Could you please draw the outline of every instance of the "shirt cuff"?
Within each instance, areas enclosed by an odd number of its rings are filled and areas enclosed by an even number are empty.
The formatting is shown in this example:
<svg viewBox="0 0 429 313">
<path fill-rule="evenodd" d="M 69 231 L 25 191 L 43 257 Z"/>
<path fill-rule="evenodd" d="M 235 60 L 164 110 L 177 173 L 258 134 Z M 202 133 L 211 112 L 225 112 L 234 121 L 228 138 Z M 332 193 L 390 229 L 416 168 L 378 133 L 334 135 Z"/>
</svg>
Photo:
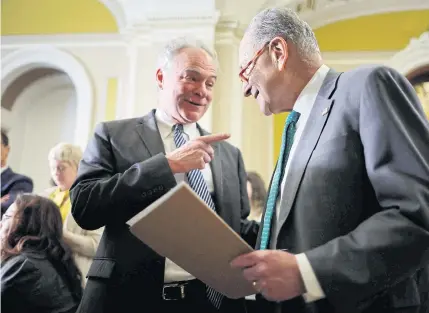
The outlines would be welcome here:
<svg viewBox="0 0 429 313">
<path fill-rule="evenodd" d="M 312 267 L 308 259 L 304 253 L 299 254 L 295 255 L 298 265 L 306 290 L 306 293 L 302 295 L 306 303 L 313 302 L 325 298 L 325 295 L 316 276 Z"/>
</svg>

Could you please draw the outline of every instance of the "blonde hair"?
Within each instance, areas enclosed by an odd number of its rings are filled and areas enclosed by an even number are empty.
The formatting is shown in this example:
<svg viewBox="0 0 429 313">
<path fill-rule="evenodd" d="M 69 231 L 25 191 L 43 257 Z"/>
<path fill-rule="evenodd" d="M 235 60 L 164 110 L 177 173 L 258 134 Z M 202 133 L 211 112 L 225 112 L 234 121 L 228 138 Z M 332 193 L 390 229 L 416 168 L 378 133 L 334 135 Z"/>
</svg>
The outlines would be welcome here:
<svg viewBox="0 0 429 313">
<path fill-rule="evenodd" d="M 79 163 L 82 158 L 82 154 L 83 154 L 81 149 L 79 146 L 67 143 L 59 143 L 51 149 L 48 155 L 48 160 L 49 162 L 54 161 L 58 161 L 67 162 L 73 165 L 77 168 L 78 168 Z"/>
</svg>

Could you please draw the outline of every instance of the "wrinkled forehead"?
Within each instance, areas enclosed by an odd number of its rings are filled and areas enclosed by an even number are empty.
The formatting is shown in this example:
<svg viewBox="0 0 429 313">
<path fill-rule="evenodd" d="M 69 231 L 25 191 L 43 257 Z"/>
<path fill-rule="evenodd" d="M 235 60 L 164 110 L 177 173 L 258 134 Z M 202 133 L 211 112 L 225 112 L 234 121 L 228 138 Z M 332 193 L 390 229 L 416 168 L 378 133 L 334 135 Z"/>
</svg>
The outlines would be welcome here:
<svg viewBox="0 0 429 313">
<path fill-rule="evenodd" d="M 202 49 L 198 48 L 184 48 L 174 57 L 174 62 L 176 70 L 181 71 L 186 70 L 184 69 L 192 68 L 193 70 L 205 73 L 209 73 L 213 75 L 216 73 L 217 68 L 216 63 L 213 57 L 208 54 L 207 52 Z"/>
</svg>

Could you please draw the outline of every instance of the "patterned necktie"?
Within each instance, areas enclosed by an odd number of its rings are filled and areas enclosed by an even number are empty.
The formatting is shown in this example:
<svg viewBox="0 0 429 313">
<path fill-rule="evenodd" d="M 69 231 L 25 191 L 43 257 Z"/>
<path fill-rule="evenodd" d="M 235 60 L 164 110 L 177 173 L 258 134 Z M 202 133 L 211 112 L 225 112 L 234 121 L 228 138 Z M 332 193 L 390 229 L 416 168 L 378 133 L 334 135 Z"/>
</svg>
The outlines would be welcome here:
<svg viewBox="0 0 429 313">
<path fill-rule="evenodd" d="M 261 240 L 259 249 L 263 250 L 267 249 L 270 235 L 272 219 L 275 209 L 283 175 L 285 166 L 286 165 L 293 142 L 296 129 L 296 124 L 301 114 L 293 110 L 288 116 L 285 125 L 282 136 L 282 142 L 281 149 L 274 175 L 272 181 L 266 205 L 265 215 L 263 221 Z"/>
<path fill-rule="evenodd" d="M 196 169 L 186 173 L 189 185 L 212 210 L 216 211 L 214 203 L 203 176 L 201 170 Z M 206 291 L 208 300 L 219 310 L 223 297 L 223 295 L 207 285 Z M 174 141 L 177 148 L 178 148 L 185 144 L 187 141 L 183 135 L 183 125 L 178 124 L 173 127 L 174 133 Z"/>
</svg>

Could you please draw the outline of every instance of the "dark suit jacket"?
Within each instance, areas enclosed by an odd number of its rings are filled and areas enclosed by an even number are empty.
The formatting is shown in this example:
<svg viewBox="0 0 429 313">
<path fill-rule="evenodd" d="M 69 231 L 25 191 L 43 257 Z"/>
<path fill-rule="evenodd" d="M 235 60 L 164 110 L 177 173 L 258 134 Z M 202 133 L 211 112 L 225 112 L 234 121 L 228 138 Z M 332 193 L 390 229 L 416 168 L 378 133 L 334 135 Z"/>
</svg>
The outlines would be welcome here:
<svg viewBox="0 0 429 313">
<path fill-rule="evenodd" d="M 21 313 L 26 312 L 49 313 L 74 313 L 78 306 L 79 301 L 73 297 L 68 286 L 59 273 L 48 259 L 45 254 L 37 252 L 25 252 L 19 255 L 11 257 L 2 263 L 0 272 L 1 284 L 1 311 L 4 313 Z"/>
<path fill-rule="evenodd" d="M 1 175 L 1 197 L 8 195 L 10 196 L 9 200 L 1 204 L 1 214 L 3 215 L 9 206 L 14 202 L 16 198 L 19 193 L 31 193 L 33 190 L 33 184 L 32 180 L 28 177 L 14 172 L 8 167 Z"/>
<path fill-rule="evenodd" d="M 99 124 L 96 128 L 94 136 L 89 143 L 79 167 L 78 177 L 71 189 L 72 213 L 78 224 L 85 229 L 95 229 L 106 226 L 98 250 L 88 274 L 88 280 L 79 311 L 91 313 L 104 312 L 141 312 L 160 301 L 163 287 L 165 259 L 131 234 L 126 223 L 129 219 L 174 187 L 176 183 L 165 156 L 163 143 L 159 133 L 153 111 L 145 117 L 114 121 Z M 249 243 L 254 246 L 257 235 L 257 224 L 245 222 L 250 210 L 246 188 L 246 174 L 240 150 L 225 142 L 213 144 L 215 156 L 210 165 L 213 175 L 215 194 L 214 198 L 217 212 L 236 232 L 242 234 Z"/>
<path fill-rule="evenodd" d="M 427 312 L 429 288 L 428 282 L 429 246 L 429 126 L 412 86 L 402 75 L 387 67 L 367 67 L 340 74 L 331 70 L 325 80 L 314 105 L 290 166 L 281 203 L 277 237 L 277 249 L 287 249 L 293 253 L 305 252 L 326 295 L 325 299 L 306 305 L 301 298 L 284 302 L 282 312 L 352 313 L 357 312 Z M 330 113 L 323 114 L 327 107 Z"/>
</svg>

